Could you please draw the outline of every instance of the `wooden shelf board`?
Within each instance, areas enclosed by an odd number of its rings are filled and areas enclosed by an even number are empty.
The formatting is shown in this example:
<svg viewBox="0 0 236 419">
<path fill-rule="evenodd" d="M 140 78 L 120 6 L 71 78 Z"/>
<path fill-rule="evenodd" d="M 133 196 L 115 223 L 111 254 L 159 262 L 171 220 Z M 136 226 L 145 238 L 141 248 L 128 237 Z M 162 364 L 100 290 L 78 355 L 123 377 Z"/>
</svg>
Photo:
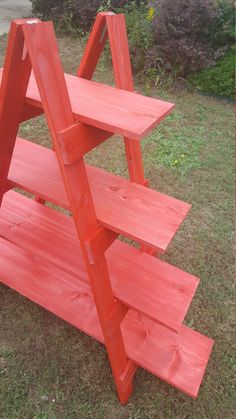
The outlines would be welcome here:
<svg viewBox="0 0 236 419">
<path fill-rule="evenodd" d="M 97 218 L 102 225 L 116 232 L 145 245 L 149 245 L 160 252 L 164 252 L 190 209 L 191 205 L 140 185 L 136 184 L 92 166 L 87 165 L 87 171 L 96 212 Z M 69 209 L 69 203 L 65 191 L 57 161 L 53 151 L 28 141 L 18 138 L 14 151 L 8 179 L 12 188 L 16 186 L 41 197 L 61 207 Z"/>
<path fill-rule="evenodd" d="M 106 252 L 107 260 L 114 296 L 123 303 L 140 311 L 175 330 L 179 330 L 193 297 L 198 284 L 198 279 L 187 273 L 147 254 L 143 253 L 129 245 L 117 240 Z M 26 249 L 43 258 L 48 260 L 68 273 L 80 278 L 82 282 L 87 282 L 87 278 L 77 236 L 72 218 L 40 204 L 14 191 L 10 191 L 5 194 L 0 214 L 0 235 L 10 241 Z"/>
<path fill-rule="evenodd" d="M 107 131 L 138 140 L 150 131 L 164 118 L 173 110 L 174 104 L 161 100 L 143 96 L 139 94 L 127 91 L 71 75 L 65 73 L 65 77 L 73 111 L 77 119 L 85 123 Z M 27 104 L 38 108 L 42 107 L 40 97 L 35 79 L 32 72 L 29 84 L 26 99 Z M 0 84 L 2 76 L 2 69 L 0 69 Z"/>
<path fill-rule="evenodd" d="M 96 310 L 89 286 L 78 278 L 59 268 L 41 256 L 24 249 L 0 237 L 0 262 L 1 268 L 0 281 L 89 335 L 103 343 L 103 337 L 98 319 Z M 184 326 L 180 327 L 180 332 L 176 333 L 134 310 L 130 310 L 121 324 L 127 356 L 137 364 L 192 397 L 196 397 L 199 389 L 213 344 L 212 340 Z"/>
</svg>

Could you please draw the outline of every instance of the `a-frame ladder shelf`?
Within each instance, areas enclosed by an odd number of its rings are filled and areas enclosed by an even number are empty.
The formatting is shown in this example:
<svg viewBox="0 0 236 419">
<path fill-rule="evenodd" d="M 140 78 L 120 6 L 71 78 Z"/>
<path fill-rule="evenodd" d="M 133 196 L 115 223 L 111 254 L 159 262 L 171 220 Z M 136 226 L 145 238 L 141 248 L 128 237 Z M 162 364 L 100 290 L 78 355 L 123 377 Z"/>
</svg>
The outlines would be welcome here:
<svg viewBox="0 0 236 419">
<path fill-rule="evenodd" d="M 147 188 L 149 182 L 145 179 L 139 140 L 173 110 L 173 104 L 134 93 L 124 17 L 102 12 L 97 17 L 80 66 L 77 77 L 63 73 L 52 23 L 33 19 L 12 21 L 4 69 L 0 76 L 0 281 L 105 344 L 120 401 L 126 404 L 132 392 L 133 377 L 138 366 L 142 367 L 193 397 L 197 395 L 213 344 L 212 340 L 184 326 L 183 322 L 198 284 L 197 278 L 152 256 L 154 251 L 164 252 L 190 209 L 190 205 Z M 84 155 L 114 134 L 123 135 L 130 181 L 85 164 Z M 53 144 L 53 151 L 17 137 L 20 123 L 41 114 L 45 114 Z M 85 79 L 92 77 L 107 36 L 110 40 L 116 88 Z M 142 246 L 138 249 L 119 240 L 120 234 L 138 242 Z M 13 190 L 19 188 L 31 194 L 31 199 Z M 48 206 L 46 201 L 62 208 L 62 212 Z"/>
<path fill-rule="evenodd" d="M 97 216 L 101 224 L 117 233 L 122 234 L 140 243 L 149 245 L 160 252 L 164 252 L 191 207 L 186 203 L 158 192 L 130 182 L 120 177 L 93 166 L 87 165 L 87 171 Z M 17 138 L 9 174 L 9 187 L 18 187 L 38 196 L 63 208 L 69 209 L 69 204 L 55 154 L 52 150 L 19 138 Z"/>
<path fill-rule="evenodd" d="M 196 397 L 212 346 L 212 341 L 204 336 L 180 324 L 182 321 L 198 282 L 196 278 L 149 255 L 144 254 L 117 240 L 107 252 L 108 265 L 115 297 L 132 307 L 136 306 L 139 311 L 131 308 L 122 323 L 122 330 L 127 356 L 137 364 L 193 397 Z M 0 214 L 0 256 L 1 278 L 4 283 L 86 333 L 103 343 L 103 338 L 90 288 L 88 284 L 72 219 L 15 192 L 9 191 L 5 195 Z M 141 312 L 143 311 L 172 327 L 178 326 L 178 333 L 160 324 Z M 49 244 L 48 238 L 50 234 L 51 239 Z"/>
<path fill-rule="evenodd" d="M 118 240 L 106 252 L 108 266 L 114 297 L 129 307 L 132 307 L 175 330 L 179 330 L 198 284 L 198 279 L 162 261 L 144 253 Z M 1 236 L 19 246 L 32 251 L 34 255 L 47 259 L 52 263 L 84 282 L 88 281 L 79 245 L 76 239 L 76 232 L 72 218 L 42 205 L 13 191 L 9 191 L 5 194 L 0 214 L 0 226 Z M 49 235 L 51 239 L 47 240 Z"/>
</svg>

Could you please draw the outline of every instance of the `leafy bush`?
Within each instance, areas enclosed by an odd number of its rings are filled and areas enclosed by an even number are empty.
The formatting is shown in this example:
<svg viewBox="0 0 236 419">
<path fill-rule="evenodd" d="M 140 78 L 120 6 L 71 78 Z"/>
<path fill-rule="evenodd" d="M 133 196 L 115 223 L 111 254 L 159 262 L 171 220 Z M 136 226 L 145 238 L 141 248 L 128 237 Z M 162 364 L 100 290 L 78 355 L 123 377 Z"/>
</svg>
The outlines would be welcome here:
<svg viewBox="0 0 236 419">
<path fill-rule="evenodd" d="M 235 40 L 235 0 L 216 0 L 217 11 L 217 15 L 214 26 L 212 26 L 210 36 L 212 45 L 217 48 L 220 46 L 233 45 Z"/>
<path fill-rule="evenodd" d="M 62 0 L 30 0 L 32 4 L 32 13 L 36 15 L 42 17 L 46 19 L 50 18 L 53 15 L 53 11 L 56 9 L 61 10 L 63 6 L 64 1 Z"/>
<path fill-rule="evenodd" d="M 65 33 L 74 33 L 89 30 L 92 20 L 95 16 L 98 8 L 100 4 L 100 0 L 89 0 L 87 3 L 83 0 L 38 0 L 30 0 L 32 3 L 32 10 L 33 14 L 43 19 L 49 19 L 54 21 L 56 28 Z"/>
<path fill-rule="evenodd" d="M 226 84 L 232 93 L 232 75 L 229 83 L 225 77 L 226 71 L 222 72 L 222 82 L 219 68 L 229 68 L 227 62 L 229 55 L 221 61 L 216 61 L 224 56 L 234 41 L 234 13 L 235 9 L 234 0 L 97 0 L 46 0 L 31 0 L 34 14 L 44 19 L 53 19 L 57 29 L 63 33 L 76 34 L 89 31 L 97 12 L 103 10 L 109 10 L 121 13 L 125 13 L 133 71 L 142 75 L 149 81 L 153 81 L 157 84 L 168 84 L 178 76 L 187 76 L 192 73 L 216 65 L 210 73 L 204 72 L 199 75 L 202 81 L 209 73 L 213 78 L 217 89 L 211 87 L 209 91 L 227 91 Z"/>
<path fill-rule="evenodd" d="M 132 2 L 124 7 L 124 8 L 117 11 L 125 14 L 131 59 L 133 72 L 145 79 L 147 86 L 153 81 L 157 84 L 162 84 L 167 85 L 171 80 L 168 63 L 167 65 L 159 54 L 157 45 L 155 45 L 154 34 L 152 22 L 154 15 L 154 8 L 146 3 L 148 2 L 140 1 L 139 3 L 139 7 L 137 7 L 137 3 Z"/>
<path fill-rule="evenodd" d="M 140 4 L 138 9 L 134 3 L 127 6 L 122 10 L 126 16 L 127 28 L 133 69 L 135 73 L 140 73 L 156 83 L 166 85 L 178 76 L 185 76 L 194 72 L 214 65 L 217 59 L 223 56 L 234 40 L 234 0 L 150 0 L 148 4 Z"/>
<path fill-rule="evenodd" d="M 32 13 L 43 19 L 52 19 L 57 27 L 64 33 L 75 33 L 83 31 L 89 31 L 98 11 L 105 10 L 110 10 L 115 12 L 119 9 L 124 7 L 130 3 L 134 3 L 138 9 L 141 2 L 140 0 L 132 0 L 128 1 L 122 0 L 90 0 L 86 1 L 82 0 L 30 0 L 32 4 Z"/>
<path fill-rule="evenodd" d="M 143 3 L 141 3 L 138 8 L 135 3 L 131 3 L 130 5 L 126 5 L 122 11 L 125 13 L 130 52 L 132 61 L 132 67 L 134 72 L 137 73 L 144 70 L 145 66 L 150 67 L 147 63 L 149 53 L 152 49 L 154 45 L 153 31 L 150 22 L 147 18 L 147 6 Z"/>
<path fill-rule="evenodd" d="M 235 47 L 232 47 L 225 55 L 224 57 L 217 61 L 216 65 L 209 69 L 205 69 L 198 73 L 188 77 L 189 81 L 202 91 L 213 94 L 221 96 L 229 97 L 234 98 L 234 87 L 235 57 Z"/>
<path fill-rule="evenodd" d="M 160 54 L 164 61 L 169 63 L 171 67 L 176 68 L 181 75 L 185 75 L 189 73 L 214 64 L 216 58 L 218 58 L 221 52 L 212 46 L 211 34 L 216 23 L 218 11 L 214 0 L 197 0 L 193 1 L 185 0 L 159 0 L 152 3 L 156 13 L 153 22 L 154 38 Z"/>
</svg>

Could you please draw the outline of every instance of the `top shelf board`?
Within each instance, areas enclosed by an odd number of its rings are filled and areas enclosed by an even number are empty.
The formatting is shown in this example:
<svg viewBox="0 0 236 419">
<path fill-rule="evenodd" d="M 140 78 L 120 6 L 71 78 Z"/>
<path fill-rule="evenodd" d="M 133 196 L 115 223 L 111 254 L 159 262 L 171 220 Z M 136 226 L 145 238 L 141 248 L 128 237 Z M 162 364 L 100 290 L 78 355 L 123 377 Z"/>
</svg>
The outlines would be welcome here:
<svg viewBox="0 0 236 419">
<path fill-rule="evenodd" d="M 65 73 L 65 77 L 73 111 L 77 120 L 82 122 L 115 134 L 119 134 L 126 137 L 137 140 L 143 137 L 149 132 L 163 119 L 173 110 L 174 104 L 157 99 L 146 97 L 136 93 L 130 92 L 103 84 L 96 82 L 76 77 Z M 41 100 L 34 75 L 32 72 L 26 96 L 26 103 L 38 108 L 42 108 Z M 0 69 L 0 84 L 1 82 L 3 69 Z"/>
</svg>

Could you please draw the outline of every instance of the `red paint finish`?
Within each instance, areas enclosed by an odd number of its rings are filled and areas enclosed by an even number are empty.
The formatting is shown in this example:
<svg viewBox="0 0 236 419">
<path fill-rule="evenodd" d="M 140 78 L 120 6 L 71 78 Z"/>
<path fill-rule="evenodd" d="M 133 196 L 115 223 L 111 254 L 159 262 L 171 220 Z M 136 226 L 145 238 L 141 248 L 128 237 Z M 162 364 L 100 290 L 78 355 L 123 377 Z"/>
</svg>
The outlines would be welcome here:
<svg viewBox="0 0 236 419">
<path fill-rule="evenodd" d="M 120 401 L 126 404 L 132 391 L 132 383 L 137 367 L 142 367 L 193 397 L 197 395 L 213 344 L 212 340 L 182 325 L 183 321 L 198 284 L 198 279 L 183 271 L 116 239 L 122 234 L 152 249 L 164 251 L 190 209 L 190 205 L 145 187 L 139 140 L 164 118 L 173 109 L 173 104 L 131 93 L 133 87 L 124 17 L 104 13 L 98 15 L 79 70 L 79 78 L 63 74 L 52 24 L 25 20 L 16 21 L 12 24 L 0 93 L 0 203 L 0 280 L 23 295 L 105 344 Z M 83 155 L 110 137 L 114 133 L 121 134 L 125 139 L 130 178 L 134 183 L 84 163 Z M 53 144 L 53 151 L 15 137 L 20 123 L 41 113 L 45 113 Z M 92 77 L 107 37 L 111 44 L 115 79 L 118 89 L 85 79 Z M 71 217 L 43 205 L 44 199 L 69 210 Z M 37 201 L 7 190 L 16 186 L 36 195 Z M 31 66 L 34 74 L 28 82 Z M 120 56 L 116 52 L 117 48 L 121 50 Z"/>
<path fill-rule="evenodd" d="M 0 253 L 1 281 L 20 293 L 101 342 L 104 341 L 95 306 L 89 285 L 40 256 L 1 238 L 0 243 Z M 179 333 L 173 332 L 134 310 L 129 311 L 121 325 L 127 355 L 138 365 L 183 391 L 192 397 L 196 398 L 213 344 L 212 340 L 182 325 Z"/>
<path fill-rule="evenodd" d="M 30 57 L 46 117 L 52 138 L 62 177 L 64 182 L 80 244 L 91 288 L 94 298 L 109 358 L 120 401 L 126 403 L 132 391 L 132 381 L 126 388 L 120 378 L 126 367 L 128 360 L 125 350 L 121 329 L 116 327 L 116 333 L 111 337 L 106 328 L 106 319 L 114 309 L 115 303 L 104 253 L 98 252 L 94 257 L 94 263 L 91 264 L 86 244 L 96 233 L 99 227 L 89 186 L 85 165 L 82 158 L 70 165 L 64 164 L 60 141 L 60 133 L 75 123 L 75 119 L 73 114 L 62 67 L 58 54 L 57 45 L 52 23 L 43 23 L 35 25 L 25 25 L 23 29 L 26 44 Z"/>
<path fill-rule="evenodd" d="M 21 25 L 12 22 L 11 27 L 11 36 L 8 40 L 8 46 L 5 61 L 5 67 L 2 76 L 0 88 L 0 131 L 1 135 L 0 140 L 0 145 L 1 149 L 0 156 L 0 205 L 6 186 L 6 181 L 17 134 L 19 122 L 26 92 L 31 69 L 29 58 L 27 55 L 22 59 L 24 48 L 24 40 L 21 29 Z"/>
<path fill-rule="evenodd" d="M 76 77 L 65 73 L 65 78 L 72 107 L 75 118 L 85 123 L 109 132 L 118 134 L 138 140 L 149 132 L 166 116 L 173 110 L 174 104 L 160 100 L 142 96 L 140 94 L 129 92 L 106 85 Z M 33 73 L 31 76 L 26 98 L 26 103 L 35 107 L 42 108 L 41 100 Z"/>
<path fill-rule="evenodd" d="M 126 236 L 143 244 L 147 244 L 163 253 L 191 207 L 189 204 L 134 183 L 90 165 L 86 165 L 87 173 L 95 208 L 97 218 L 102 225 L 118 233 Z M 55 153 L 51 150 L 22 139 L 18 138 L 15 146 L 12 163 L 9 174 L 10 187 L 16 186 L 34 194 L 35 193 L 48 201 L 65 208 L 70 209 L 69 202 L 58 166 Z"/>
<path fill-rule="evenodd" d="M 106 252 L 106 256 L 114 297 L 127 306 L 132 307 L 175 330 L 179 329 L 184 318 L 198 284 L 198 279 L 162 261 L 140 252 L 131 246 L 117 240 Z M 58 212 L 55 217 L 55 211 L 50 208 L 39 205 L 30 199 L 10 191 L 5 195 L 0 214 L 0 227 L 1 235 L 6 239 L 46 259 L 75 276 L 79 275 L 82 282 L 88 281 L 72 218 Z M 49 234 L 51 238 L 49 242 L 47 239 Z M 60 228 L 65 225 L 65 229 Z"/>
</svg>

